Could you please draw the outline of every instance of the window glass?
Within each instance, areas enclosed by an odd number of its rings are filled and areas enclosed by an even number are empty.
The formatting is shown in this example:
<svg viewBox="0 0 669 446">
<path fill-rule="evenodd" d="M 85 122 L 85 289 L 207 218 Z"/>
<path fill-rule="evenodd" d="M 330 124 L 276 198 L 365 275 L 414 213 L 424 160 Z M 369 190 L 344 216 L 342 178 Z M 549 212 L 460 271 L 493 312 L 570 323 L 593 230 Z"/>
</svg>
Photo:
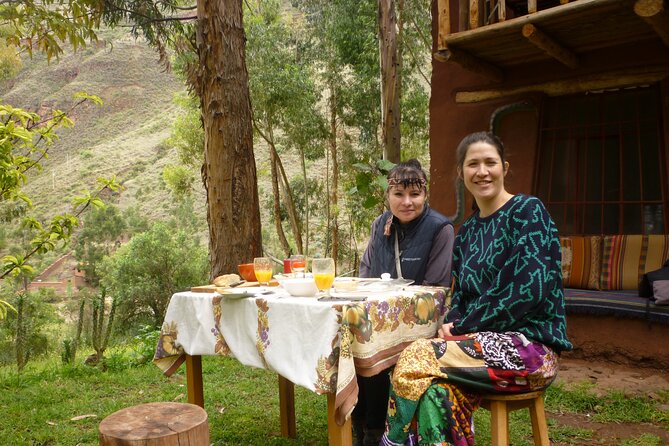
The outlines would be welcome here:
<svg viewBox="0 0 669 446">
<path fill-rule="evenodd" d="M 537 158 L 536 188 L 535 193 L 545 202 L 562 234 L 603 234 L 666 233 L 665 216 L 667 209 L 666 180 L 663 176 L 664 150 L 662 139 L 660 96 L 659 88 L 655 86 L 546 99 L 542 117 L 541 141 Z"/>
<path fill-rule="evenodd" d="M 660 201 L 662 199 L 661 182 L 661 166 L 659 162 L 659 145 L 658 130 L 657 126 L 650 123 L 645 122 L 640 124 L 639 129 L 639 140 L 642 168 L 640 172 L 642 180 L 643 196 L 643 200 L 656 200 Z"/>
<path fill-rule="evenodd" d="M 606 201 L 618 201 L 620 198 L 620 146 L 613 141 L 606 141 L 610 144 L 607 144 L 606 149 L 603 155 L 603 173 L 603 199 Z"/>
<path fill-rule="evenodd" d="M 642 206 L 639 204 L 623 204 L 623 233 L 628 234 L 638 234 L 643 233 L 642 226 L 642 221 L 643 217 L 642 212 Z"/>
<path fill-rule="evenodd" d="M 555 141 L 555 145 L 553 157 L 553 163 L 552 182 L 550 190 L 551 192 L 551 201 L 564 201 L 566 196 L 566 190 L 568 175 L 568 145 L 565 139 Z"/>
<path fill-rule="evenodd" d="M 602 234 L 619 234 L 619 219 L 620 213 L 618 204 L 604 204 L 603 207 L 603 215 Z"/>
<path fill-rule="evenodd" d="M 586 188 L 586 201 L 601 200 L 602 188 L 602 165 L 603 167 L 601 145 L 599 142 L 591 141 L 587 146 L 587 150 L 581 151 L 586 154 L 586 161 L 584 171 L 584 188 Z"/>
<path fill-rule="evenodd" d="M 660 204 L 656 204 L 652 205 L 643 205 L 644 232 L 647 234 L 661 234 L 665 233 L 664 221 L 664 217 L 663 206 Z"/>
<path fill-rule="evenodd" d="M 599 204 L 588 204 L 583 206 L 583 210 L 582 229 L 583 234 L 592 235 L 597 235 L 602 233 L 601 224 L 601 220 L 602 206 Z"/>
</svg>

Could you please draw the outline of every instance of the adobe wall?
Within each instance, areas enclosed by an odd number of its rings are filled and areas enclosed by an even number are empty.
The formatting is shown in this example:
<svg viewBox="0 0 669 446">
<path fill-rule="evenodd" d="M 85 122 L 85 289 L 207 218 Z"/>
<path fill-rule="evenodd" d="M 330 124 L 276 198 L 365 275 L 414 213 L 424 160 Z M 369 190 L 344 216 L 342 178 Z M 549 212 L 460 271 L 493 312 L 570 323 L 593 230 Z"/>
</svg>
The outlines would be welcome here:
<svg viewBox="0 0 669 446">
<path fill-rule="evenodd" d="M 621 318 L 613 316 L 578 314 L 569 314 L 567 318 L 567 329 L 568 337 L 575 347 L 573 351 L 563 353 L 563 357 L 590 360 L 600 360 L 638 367 L 646 367 L 669 370 L 669 325 L 654 323 L 650 324 L 640 319 Z"/>
</svg>

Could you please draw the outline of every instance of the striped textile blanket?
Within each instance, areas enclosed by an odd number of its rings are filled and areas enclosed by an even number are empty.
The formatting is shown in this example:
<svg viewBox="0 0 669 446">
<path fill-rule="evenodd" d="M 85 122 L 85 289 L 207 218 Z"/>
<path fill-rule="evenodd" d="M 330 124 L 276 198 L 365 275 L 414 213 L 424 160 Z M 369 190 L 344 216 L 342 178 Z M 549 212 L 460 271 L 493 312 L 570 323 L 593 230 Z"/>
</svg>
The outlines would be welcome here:
<svg viewBox="0 0 669 446">
<path fill-rule="evenodd" d="M 610 315 L 622 317 L 630 317 L 643 319 L 655 323 L 669 324 L 669 305 L 657 305 L 650 299 L 638 296 L 637 290 L 627 290 L 605 291 L 565 288 L 565 301 L 567 313 L 574 313 L 600 315 Z"/>
</svg>

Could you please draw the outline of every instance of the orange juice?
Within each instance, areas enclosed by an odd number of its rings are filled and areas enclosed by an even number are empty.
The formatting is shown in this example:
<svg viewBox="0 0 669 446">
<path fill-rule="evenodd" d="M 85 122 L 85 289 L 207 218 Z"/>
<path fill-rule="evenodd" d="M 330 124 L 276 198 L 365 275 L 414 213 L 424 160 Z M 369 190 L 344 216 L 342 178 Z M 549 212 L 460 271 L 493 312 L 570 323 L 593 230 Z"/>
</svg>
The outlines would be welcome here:
<svg viewBox="0 0 669 446">
<path fill-rule="evenodd" d="M 255 270 L 255 273 L 257 281 L 262 284 L 266 284 L 270 282 L 272 275 L 272 271 L 270 270 Z"/>
<path fill-rule="evenodd" d="M 329 289 L 332 285 L 334 281 L 334 273 L 329 274 L 327 273 L 314 273 L 314 278 L 317 288 L 322 291 Z"/>
</svg>

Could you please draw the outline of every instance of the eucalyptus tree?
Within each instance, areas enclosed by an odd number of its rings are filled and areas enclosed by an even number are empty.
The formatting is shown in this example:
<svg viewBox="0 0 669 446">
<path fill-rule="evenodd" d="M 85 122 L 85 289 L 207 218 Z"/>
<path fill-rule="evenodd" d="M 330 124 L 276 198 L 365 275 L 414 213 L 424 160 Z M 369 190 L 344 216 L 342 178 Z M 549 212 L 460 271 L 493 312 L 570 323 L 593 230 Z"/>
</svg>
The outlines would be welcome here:
<svg viewBox="0 0 669 446">
<path fill-rule="evenodd" d="M 300 18 L 283 10 L 280 0 L 248 1 L 249 9 L 246 25 L 248 37 L 248 54 L 254 130 L 269 148 L 274 208 L 274 221 L 276 230 L 285 255 L 294 252 L 282 228 L 280 203 L 284 205 L 289 220 L 295 248 L 298 253 L 308 253 L 309 229 L 309 198 L 307 193 L 309 180 L 306 168 L 307 158 L 314 159 L 318 154 L 315 148 L 321 146 L 326 136 L 325 125 L 318 112 L 320 96 L 316 89 L 314 68 L 303 49 L 303 31 Z M 301 215 L 296 203 L 289 176 L 285 169 L 282 154 L 290 156 L 289 149 L 297 149 L 301 169 L 305 204 Z"/>
<path fill-rule="evenodd" d="M 341 203 L 342 175 L 346 184 L 346 178 L 353 174 L 352 170 L 338 166 L 351 166 L 354 160 L 371 160 L 380 149 L 378 134 L 379 126 L 379 69 L 375 3 L 369 1 L 339 0 L 302 0 L 294 2 L 305 16 L 309 43 L 306 48 L 318 69 L 319 82 L 325 95 L 323 117 L 328 124 L 327 169 L 324 180 L 327 197 L 325 212 L 326 218 L 324 232 L 329 235 L 326 251 L 338 260 L 353 259 L 351 267 L 355 268 L 357 248 L 354 243 L 357 221 L 348 219 L 349 252 L 340 250 L 346 245 L 342 241 L 342 231 L 347 223 L 345 217 L 357 214 L 357 209 L 348 208 L 346 213 Z M 368 219 L 363 219 L 363 225 L 368 226 Z"/>
<path fill-rule="evenodd" d="M 313 53 L 320 66 L 320 80 L 328 97 L 328 121 L 330 125 L 330 139 L 329 154 L 332 166 L 355 166 L 330 172 L 327 185 L 331 186 L 328 231 L 332 233 L 335 253 L 341 217 L 348 217 L 350 250 L 355 251 L 356 235 L 367 236 L 372 216 L 382 202 L 383 184 L 382 171 L 388 167 L 389 162 L 378 164 L 380 159 L 387 158 L 388 136 L 394 134 L 399 145 L 398 129 L 384 126 L 384 96 L 399 97 L 399 103 L 393 106 L 394 126 L 401 129 L 401 151 L 390 158 L 424 157 L 427 152 L 427 110 L 431 55 L 430 32 L 431 2 L 427 0 L 294 0 L 293 4 L 305 13 Z M 381 40 L 396 31 L 395 61 L 389 64 L 396 70 L 392 87 L 383 94 L 382 51 Z M 385 18 L 393 17 L 393 23 L 382 26 L 381 12 Z M 345 202 L 340 206 L 336 191 L 348 191 L 340 197 Z"/>
</svg>

